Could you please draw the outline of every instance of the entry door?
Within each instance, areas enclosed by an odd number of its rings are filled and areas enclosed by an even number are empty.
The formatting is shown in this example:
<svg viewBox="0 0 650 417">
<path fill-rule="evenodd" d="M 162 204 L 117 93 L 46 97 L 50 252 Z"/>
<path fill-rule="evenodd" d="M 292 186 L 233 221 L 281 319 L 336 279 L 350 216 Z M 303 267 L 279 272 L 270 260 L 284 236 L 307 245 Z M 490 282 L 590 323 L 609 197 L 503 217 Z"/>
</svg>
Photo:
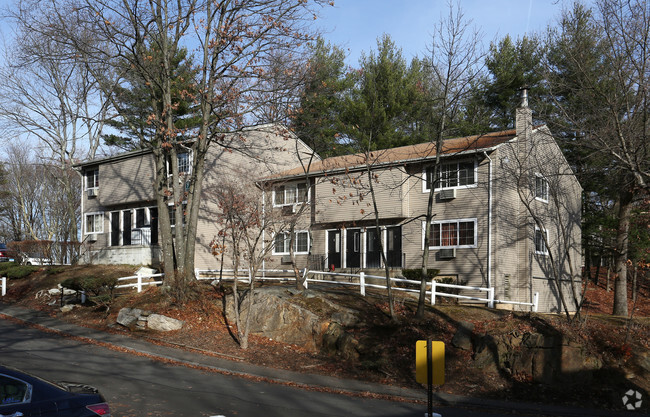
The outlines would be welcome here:
<svg viewBox="0 0 650 417">
<path fill-rule="evenodd" d="M 346 234 L 346 267 L 351 268 L 359 268 L 361 265 L 361 229 L 347 229 Z"/>
<path fill-rule="evenodd" d="M 330 268 L 333 266 L 335 268 L 341 268 L 341 230 L 336 230 L 334 231 L 328 231 L 328 252 L 327 267 Z"/>
<path fill-rule="evenodd" d="M 110 246 L 119 246 L 120 236 L 120 211 L 116 211 L 111 213 L 111 235 Z"/>
<path fill-rule="evenodd" d="M 387 262 L 389 267 L 402 267 L 402 243 L 401 226 L 387 227 Z"/>
<path fill-rule="evenodd" d="M 122 210 L 123 220 L 123 245 L 131 245 L 131 235 L 132 219 L 131 210 Z"/>
<path fill-rule="evenodd" d="M 377 233 L 376 229 L 374 227 L 366 229 L 366 268 L 381 268 L 380 238 L 380 234 Z"/>
</svg>

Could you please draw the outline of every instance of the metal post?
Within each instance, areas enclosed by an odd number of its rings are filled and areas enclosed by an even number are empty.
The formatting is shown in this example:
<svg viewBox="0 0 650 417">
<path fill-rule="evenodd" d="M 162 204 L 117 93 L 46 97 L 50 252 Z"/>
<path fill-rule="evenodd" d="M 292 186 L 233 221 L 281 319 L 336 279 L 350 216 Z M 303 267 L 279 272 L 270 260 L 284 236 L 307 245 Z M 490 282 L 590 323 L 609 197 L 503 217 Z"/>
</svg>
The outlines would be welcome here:
<svg viewBox="0 0 650 417">
<path fill-rule="evenodd" d="M 532 308 L 533 312 L 537 312 L 538 310 L 539 296 L 539 292 L 535 292 L 533 299 L 533 304 Z"/>
<path fill-rule="evenodd" d="M 362 296 L 364 296 L 366 295 L 365 286 L 365 274 L 362 270 L 362 272 L 360 272 L 360 291 Z"/>
<path fill-rule="evenodd" d="M 1 293 L 3 297 L 6 295 L 6 277 L 1 277 Z"/>
</svg>

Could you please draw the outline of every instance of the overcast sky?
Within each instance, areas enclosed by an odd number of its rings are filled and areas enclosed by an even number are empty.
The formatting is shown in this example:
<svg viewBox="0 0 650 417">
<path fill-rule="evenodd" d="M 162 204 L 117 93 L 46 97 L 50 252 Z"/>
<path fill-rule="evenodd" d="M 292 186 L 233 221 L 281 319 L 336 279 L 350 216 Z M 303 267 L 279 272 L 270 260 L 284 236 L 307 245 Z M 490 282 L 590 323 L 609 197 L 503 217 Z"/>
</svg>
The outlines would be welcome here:
<svg viewBox="0 0 650 417">
<path fill-rule="evenodd" d="M 322 9 L 322 17 L 316 22 L 325 33 L 325 39 L 344 48 L 348 52 L 347 65 L 357 66 L 361 52 L 376 50 L 376 39 L 385 33 L 389 34 L 398 47 L 402 47 L 404 59 L 410 60 L 413 56 L 425 54 L 433 32 L 433 27 L 448 11 L 448 0 L 335 0 L 335 6 Z M 467 18 L 484 34 L 485 48 L 492 40 L 501 38 L 508 34 L 514 39 L 529 33 L 544 31 L 547 25 L 555 23 L 564 5 L 570 5 L 566 0 L 460 0 L 460 4 Z"/>
</svg>

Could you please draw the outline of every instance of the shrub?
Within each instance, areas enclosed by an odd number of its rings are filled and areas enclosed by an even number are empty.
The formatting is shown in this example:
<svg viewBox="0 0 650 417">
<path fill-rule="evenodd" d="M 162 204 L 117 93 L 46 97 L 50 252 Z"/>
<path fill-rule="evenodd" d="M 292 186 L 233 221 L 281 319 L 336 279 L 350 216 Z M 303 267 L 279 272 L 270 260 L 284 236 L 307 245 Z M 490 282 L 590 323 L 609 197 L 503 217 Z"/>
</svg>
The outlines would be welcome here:
<svg viewBox="0 0 650 417">
<path fill-rule="evenodd" d="M 34 266 L 25 266 L 17 264 L 14 262 L 6 262 L 1 265 L 0 271 L 0 275 L 5 276 L 11 279 L 19 279 L 24 278 L 35 272 L 41 268 Z"/>
<path fill-rule="evenodd" d="M 421 277 L 421 269 L 403 269 L 402 274 L 405 278 L 409 280 L 420 281 Z M 432 269 L 430 268 L 427 270 L 428 274 L 428 281 L 433 280 L 437 276 L 440 271 L 439 269 Z"/>
<path fill-rule="evenodd" d="M 84 291 L 87 293 L 97 296 L 103 293 L 107 293 L 112 294 L 117 284 L 117 278 L 113 277 L 78 276 L 64 280 L 61 284 L 63 287 L 77 291 Z"/>
</svg>

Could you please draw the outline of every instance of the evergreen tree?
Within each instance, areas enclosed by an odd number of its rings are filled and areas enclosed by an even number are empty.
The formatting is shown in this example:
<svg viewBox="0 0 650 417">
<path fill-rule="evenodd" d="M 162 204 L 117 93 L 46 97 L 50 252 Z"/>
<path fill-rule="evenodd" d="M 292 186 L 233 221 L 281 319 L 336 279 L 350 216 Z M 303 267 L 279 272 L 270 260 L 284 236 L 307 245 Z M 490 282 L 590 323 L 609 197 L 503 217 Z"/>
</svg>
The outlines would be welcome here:
<svg viewBox="0 0 650 417">
<path fill-rule="evenodd" d="M 377 52 L 371 51 L 369 55 L 363 54 L 360 61 L 360 69 L 353 73 L 355 86 L 346 98 L 342 119 L 344 126 L 344 133 L 352 148 L 358 151 L 384 149 L 416 143 L 418 136 L 413 135 L 417 112 L 417 103 L 421 102 L 417 86 L 419 69 L 409 67 L 402 56 L 401 49 L 397 48 L 389 35 L 384 35 L 378 42 Z"/>
<path fill-rule="evenodd" d="M 113 104 L 117 107 L 120 118 L 107 121 L 107 125 L 117 130 L 119 134 L 106 134 L 102 135 L 105 144 L 127 150 L 146 148 L 148 144 L 142 142 L 143 138 L 152 138 L 155 134 L 156 126 L 148 120 L 150 115 L 161 109 L 163 101 L 163 93 L 161 73 L 154 63 L 160 62 L 156 55 L 160 53 L 156 48 L 155 43 L 150 43 L 146 50 L 142 52 L 147 58 L 143 61 L 149 64 L 142 68 L 161 83 L 153 83 L 145 80 L 140 71 L 131 71 L 128 63 L 124 63 L 124 77 L 126 81 L 126 86 L 117 86 L 114 91 Z M 171 92 L 175 110 L 173 114 L 175 127 L 181 131 L 196 126 L 199 122 L 195 114 L 194 102 L 195 88 L 194 79 L 196 72 L 192 67 L 192 61 L 185 48 L 180 48 L 175 53 L 171 62 Z"/>
<path fill-rule="evenodd" d="M 302 91 L 299 98 L 299 106 L 291 119 L 291 126 L 296 134 L 321 156 L 326 157 L 350 153 L 349 147 L 339 141 L 339 133 L 342 127 L 340 118 L 344 95 L 349 93 L 352 83 L 352 77 L 347 74 L 344 61 L 345 57 L 344 51 L 338 47 L 325 42 L 322 38 L 318 38 L 315 44 L 311 47 L 304 89 Z"/>
</svg>

